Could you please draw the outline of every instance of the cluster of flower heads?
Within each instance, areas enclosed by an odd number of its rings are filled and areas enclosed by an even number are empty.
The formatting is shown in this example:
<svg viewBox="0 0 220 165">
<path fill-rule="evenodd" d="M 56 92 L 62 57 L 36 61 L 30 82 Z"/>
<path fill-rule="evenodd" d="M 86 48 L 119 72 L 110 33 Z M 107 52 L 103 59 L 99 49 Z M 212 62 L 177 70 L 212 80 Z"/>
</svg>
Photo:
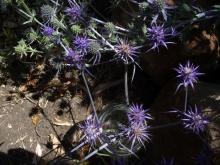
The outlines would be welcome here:
<svg viewBox="0 0 220 165">
<path fill-rule="evenodd" d="M 98 29 L 95 28 L 91 30 L 87 24 L 85 20 L 90 17 L 85 17 L 85 9 L 77 1 L 73 0 L 67 0 L 68 6 L 64 10 L 64 15 L 69 21 L 70 25 L 79 26 L 80 27 L 82 25 L 85 31 L 84 32 L 76 33 L 74 34 L 72 43 L 68 43 L 64 45 L 60 45 L 65 49 L 65 54 L 64 58 L 67 63 L 75 66 L 79 69 L 83 68 L 83 64 L 87 61 L 95 63 L 100 61 L 101 55 L 99 51 L 95 55 L 91 56 L 85 56 L 90 53 L 89 49 L 93 50 L 93 43 L 103 43 L 104 47 L 110 47 L 115 53 L 116 58 L 121 59 L 124 63 L 129 64 L 135 62 L 137 64 L 135 60 L 138 58 L 138 49 L 143 46 L 135 46 L 128 41 L 128 39 L 121 39 L 120 35 L 116 35 L 116 42 L 111 43 L 111 41 L 108 42 L 100 33 L 99 35 Z M 146 36 L 150 46 L 152 47 L 148 50 L 152 50 L 157 49 L 159 52 L 159 47 L 163 46 L 167 48 L 167 45 L 173 43 L 169 41 L 170 38 L 175 36 L 177 34 L 173 28 L 165 28 L 164 25 L 157 25 L 157 19 L 148 26 Z M 56 14 L 58 11 L 50 6 L 45 4 L 42 8 L 42 15 L 44 22 L 46 23 L 42 24 L 41 31 L 43 35 L 52 38 L 55 34 L 59 34 L 57 43 L 61 43 L 66 33 L 61 30 L 67 30 L 73 28 L 68 28 L 65 23 L 64 21 L 63 25 L 61 20 L 61 25 L 66 27 L 59 29 L 59 26 L 55 25 L 53 21 L 57 18 Z M 152 4 L 153 8 L 157 8 L 158 12 L 163 14 L 164 18 L 165 18 L 167 6 L 163 1 L 157 0 L 149 0 L 148 3 Z M 87 30 L 91 31 L 95 31 L 93 39 L 89 39 Z M 98 20 L 98 23 L 103 22 Z M 57 19 L 56 23 L 59 22 Z M 122 30 L 123 28 L 118 27 Z M 105 48 L 101 48 L 105 50 Z"/>
<path fill-rule="evenodd" d="M 85 57 L 89 48 L 90 44 L 90 40 L 86 35 L 82 34 L 78 35 L 73 35 L 73 39 L 72 44 L 68 44 L 64 45 L 64 44 L 60 42 L 60 45 L 64 48 L 65 52 L 64 60 L 69 64 L 76 66 L 76 68 L 81 69 L 82 69 L 83 65 L 84 60 L 85 62 Z M 49 5 L 45 5 L 41 7 L 41 11 L 43 19 L 46 22 L 41 25 L 41 32 L 43 35 L 52 39 L 58 34 L 59 41 L 62 41 L 63 36 L 66 35 L 62 32 L 64 31 L 59 32 L 59 27 L 56 31 L 55 29 L 56 23 L 54 26 L 54 22 L 56 16 L 54 16 L 56 9 L 54 9 L 50 6 Z M 83 20 L 83 11 L 82 7 L 78 4 L 77 4 L 75 0 L 68 0 L 68 4 L 69 6 L 65 8 L 64 13 L 66 16 L 70 18 L 70 23 L 76 23 Z M 65 30 L 68 27 L 64 27 Z M 60 30 L 63 30 L 62 27 Z M 58 33 L 56 35 L 55 31 L 56 32 Z M 53 14 L 53 18 L 52 20 L 52 16 Z M 58 19 L 57 23 L 59 23 Z M 66 25 L 61 25 L 64 26 Z"/>
<path fill-rule="evenodd" d="M 179 111 L 181 112 L 181 120 L 185 128 L 186 128 L 193 131 L 194 133 L 198 134 L 202 132 L 204 132 L 206 127 L 209 122 L 208 118 L 202 113 L 201 109 L 197 108 L 196 104 L 194 107 L 195 108 L 190 107 L 185 109 L 185 111 L 183 112 Z M 179 67 L 175 69 L 178 75 L 177 76 L 178 80 L 179 78 L 179 83 L 177 87 L 177 90 L 182 86 L 186 89 L 190 86 L 194 89 L 194 83 L 197 83 L 198 81 L 198 76 L 202 75 L 204 73 L 200 73 L 198 69 L 200 67 L 193 65 L 195 64 L 190 63 L 190 61 L 187 61 L 187 62 L 185 65 L 179 64 Z M 187 100 L 185 100 L 186 105 L 187 104 Z M 186 95 L 187 95 L 187 91 L 186 90 Z"/>
<path fill-rule="evenodd" d="M 128 41 L 128 39 L 121 39 L 118 35 L 117 40 L 119 42 L 113 42 L 113 46 L 100 34 L 97 31 L 94 35 L 93 40 L 87 37 L 86 33 L 74 36 L 72 42 L 67 46 L 61 45 L 65 50 L 65 59 L 67 63 L 76 66 L 79 70 L 85 65 L 85 61 L 88 54 L 93 47 L 98 47 L 95 51 L 99 48 L 98 42 L 100 37 L 103 44 L 108 43 L 104 46 L 109 47 L 115 51 L 117 58 L 122 60 L 125 64 L 134 63 L 138 55 L 140 46 L 135 46 Z M 121 125 L 120 136 L 127 139 L 131 145 L 131 152 L 136 144 L 139 144 L 145 147 L 145 142 L 151 141 L 151 135 L 149 131 L 150 126 L 147 121 L 152 120 L 152 116 L 148 112 L 148 110 L 144 109 L 142 104 L 133 104 L 129 106 L 129 110 L 127 113 L 128 121 L 128 125 Z M 147 0 L 152 6 L 152 7 L 156 12 L 150 24 L 146 29 L 146 36 L 150 46 L 150 50 L 159 50 L 160 46 L 168 48 L 167 44 L 172 44 L 175 42 L 170 42 L 170 38 L 175 37 L 177 33 L 174 28 L 165 26 L 167 19 L 167 9 L 169 9 L 164 0 Z M 185 128 L 191 130 L 195 133 L 198 134 L 204 131 L 209 121 L 197 106 L 188 108 L 185 112 L 181 112 L 181 120 Z M 177 87 L 177 91 L 182 86 L 187 89 L 190 85 L 194 89 L 194 83 L 198 83 L 198 77 L 203 74 L 199 72 L 198 67 L 188 61 L 185 65 L 179 64 L 179 67 L 175 69 L 178 75 L 177 76 L 179 83 Z M 84 135 L 83 138 L 90 146 L 95 146 L 103 133 L 102 124 L 91 115 L 84 123 L 79 126 Z M 84 20 L 82 7 L 75 2 L 75 0 L 68 0 L 69 5 L 64 11 L 67 17 L 71 19 L 70 23 L 77 23 Z M 41 33 L 45 36 L 52 37 L 56 31 L 54 27 L 49 24 L 51 23 L 45 22 L 41 28 Z M 167 160 L 163 159 L 160 164 L 166 164 L 173 165 L 175 160 Z M 158 17 L 162 14 L 165 21 L 165 24 L 157 23 Z M 95 34 L 99 34 L 96 37 Z"/>
<path fill-rule="evenodd" d="M 87 55 L 87 51 L 89 47 L 90 43 L 90 40 L 85 36 L 76 36 L 73 40 L 72 48 L 68 48 L 66 49 L 66 53 L 65 58 L 67 63 L 70 64 L 74 64 L 78 69 L 82 69 L 82 68 L 84 64 L 86 55 Z"/>
<path fill-rule="evenodd" d="M 149 130 L 150 126 L 149 126 L 147 121 L 152 119 L 151 115 L 148 113 L 146 112 L 149 111 L 144 109 L 142 104 L 133 104 L 129 107 L 129 111 L 127 112 L 128 120 L 128 126 L 122 125 L 121 128 L 121 135 L 124 137 L 128 138 L 128 139 L 131 143 L 131 149 L 132 151 L 134 146 L 137 142 L 145 147 L 144 142 L 151 140 L 150 138 L 151 134 L 150 135 Z"/>
</svg>

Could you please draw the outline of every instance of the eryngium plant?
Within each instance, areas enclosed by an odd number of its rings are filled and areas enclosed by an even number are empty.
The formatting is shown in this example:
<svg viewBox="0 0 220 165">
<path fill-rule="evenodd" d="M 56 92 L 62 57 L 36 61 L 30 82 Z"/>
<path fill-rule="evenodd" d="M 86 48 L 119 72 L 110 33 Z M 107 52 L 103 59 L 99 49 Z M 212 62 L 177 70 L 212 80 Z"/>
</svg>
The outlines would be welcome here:
<svg viewBox="0 0 220 165">
<path fill-rule="evenodd" d="M 32 27 L 25 39 L 21 39 L 15 47 L 15 53 L 22 58 L 23 56 L 44 55 L 46 60 L 54 62 L 55 69 L 59 70 L 67 67 L 77 70 L 83 81 L 93 109 L 93 114 L 78 126 L 83 132 L 82 138 L 78 145 L 69 152 L 73 153 L 85 145 L 90 145 L 90 152 L 82 161 L 86 160 L 103 150 L 112 155 L 121 156 L 135 154 L 141 147 L 145 148 L 146 142 L 152 141 L 151 129 L 157 128 L 157 126 L 153 127 L 150 123 L 152 117 L 142 104 L 130 104 L 129 97 L 129 78 L 128 74 L 130 65 L 134 66 L 132 79 L 133 81 L 135 70 L 135 66 L 139 64 L 140 57 L 143 53 L 147 56 L 150 51 L 155 51 L 159 54 L 162 47 L 169 49 L 169 45 L 175 43 L 173 39 L 179 37 L 180 32 L 183 31 L 194 22 L 204 19 L 213 18 L 219 15 L 219 11 L 213 10 L 208 11 L 196 10 L 194 6 L 188 6 L 184 4 L 187 9 L 175 5 L 171 5 L 162 0 L 126 0 L 132 9 L 131 12 L 121 6 L 125 1 L 123 0 L 114 1 L 117 6 L 122 7 L 124 12 L 129 14 L 130 21 L 125 27 L 119 26 L 111 20 L 101 20 L 96 14 L 98 10 L 93 10 L 93 6 L 92 1 L 84 1 L 70 0 L 64 1 L 56 0 L 46 1 L 44 5 L 40 0 L 36 8 L 29 8 L 25 0 L 17 0 L 15 7 L 18 12 L 28 20 L 23 23 Z M 116 62 L 117 65 L 124 65 L 125 69 L 124 74 L 125 98 L 126 106 L 117 106 L 108 111 L 104 111 L 103 114 L 98 114 L 93 99 L 88 82 L 87 77 L 96 77 L 90 73 L 90 68 L 99 65 L 104 64 L 108 65 L 108 62 Z M 196 66 L 188 62 L 185 66 L 181 64 L 176 69 L 179 82 L 177 89 L 184 87 L 186 94 L 184 112 L 180 111 L 181 117 L 180 121 L 187 129 L 191 130 L 197 134 L 204 131 L 209 122 L 202 113 L 196 108 L 187 108 L 187 90 L 190 85 L 194 89 L 194 84 L 198 82 L 198 78 L 201 74 Z M 166 161 L 165 159 L 160 162 L 166 164 L 174 164 L 174 159 Z M 122 119 L 118 119 L 119 111 L 123 111 Z M 165 128 L 173 124 L 169 123 L 158 127 Z M 51 54 L 55 48 L 58 53 Z M 182 17 L 182 11 L 184 11 L 186 17 Z M 117 114 L 112 117 L 113 112 Z M 56 64 L 54 59 L 58 59 Z"/>
</svg>

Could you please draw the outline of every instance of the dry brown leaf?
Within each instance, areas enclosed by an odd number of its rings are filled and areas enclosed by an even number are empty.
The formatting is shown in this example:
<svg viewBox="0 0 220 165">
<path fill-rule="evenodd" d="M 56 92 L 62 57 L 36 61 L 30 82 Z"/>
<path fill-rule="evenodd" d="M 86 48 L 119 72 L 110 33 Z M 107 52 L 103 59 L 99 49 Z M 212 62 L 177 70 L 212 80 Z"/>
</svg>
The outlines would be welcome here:
<svg viewBox="0 0 220 165">
<path fill-rule="evenodd" d="M 81 93 L 77 93 L 77 95 L 76 93 L 72 100 L 74 103 L 78 104 L 82 103 L 83 99 L 83 97 Z"/>
<path fill-rule="evenodd" d="M 33 80 L 29 80 L 27 83 L 27 85 L 32 86 L 36 86 L 36 85 L 38 81 L 38 79 L 31 79 Z"/>
<path fill-rule="evenodd" d="M 62 86 L 62 84 L 60 80 L 56 77 L 52 79 L 48 84 L 49 87 L 58 87 Z"/>
<path fill-rule="evenodd" d="M 36 67 L 39 71 L 43 71 L 45 67 L 45 64 L 41 64 Z"/>
<path fill-rule="evenodd" d="M 60 119 L 57 117 L 55 117 L 53 121 L 53 124 L 59 126 L 73 126 L 74 124 L 73 123 L 69 121 L 65 121 Z"/>
<path fill-rule="evenodd" d="M 52 148 L 55 152 L 57 156 L 60 156 L 64 154 L 65 153 L 64 149 L 61 144 L 60 142 L 55 135 L 51 134 L 49 136 L 49 142 L 52 146 Z"/>
<path fill-rule="evenodd" d="M 32 121 L 32 122 L 35 126 L 39 124 L 41 120 L 40 115 L 38 114 L 36 114 L 31 117 Z"/>
<path fill-rule="evenodd" d="M 27 86 L 25 85 L 21 85 L 18 89 L 19 92 L 26 92 L 27 90 Z"/>
</svg>

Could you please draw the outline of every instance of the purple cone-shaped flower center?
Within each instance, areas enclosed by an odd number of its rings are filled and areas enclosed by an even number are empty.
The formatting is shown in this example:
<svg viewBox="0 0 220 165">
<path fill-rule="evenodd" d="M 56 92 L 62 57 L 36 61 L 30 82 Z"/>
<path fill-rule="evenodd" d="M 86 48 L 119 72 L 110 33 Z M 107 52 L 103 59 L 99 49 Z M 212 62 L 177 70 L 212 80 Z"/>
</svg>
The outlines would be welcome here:
<svg viewBox="0 0 220 165">
<path fill-rule="evenodd" d="M 52 27 L 44 25 L 41 29 L 42 30 L 42 34 L 46 36 L 52 36 L 52 35 L 55 31 Z"/>
<path fill-rule="evenodd" d="M 118 43 L 117 44 L 116 46 L 115 44 L 116 55 L 125 62 L 128 63 L 130 61 L 134 62 L 135 58 L 136 56 L 137 58 L 137 53 L 138 53 L 137 51 L 138 47 L 135 47 L 130 44 L 129 44 L 127 40 L 122 40 L 120 39 Z"/>
<path fill-rule="evenodd" d="M 65 10 L 65 11 L 69 17 L 70 16 L 73 20 L 79 20 L 81 17 L 81 9 L 79 7 L 75 6 L 71 7 L 70 7 Z"/>
<path fill-rule="evenodd" d="M 86 36 L 84 37 L 77 36 L 77 38 L 76 36 L 73 42 L 74 45 L 78 51 L 82 53 L 82 54 L 87 53 L 87 49 L 89 48 L 89 40 Z"/>
</svg>

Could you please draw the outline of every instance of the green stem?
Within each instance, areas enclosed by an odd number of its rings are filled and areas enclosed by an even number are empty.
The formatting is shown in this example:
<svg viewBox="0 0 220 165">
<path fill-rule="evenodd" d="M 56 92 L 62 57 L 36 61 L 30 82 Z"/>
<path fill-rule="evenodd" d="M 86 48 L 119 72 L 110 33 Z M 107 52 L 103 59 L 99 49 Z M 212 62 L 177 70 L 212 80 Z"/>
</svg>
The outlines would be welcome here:
<svg viewBox="0 0 220 165">
<path fill-rule="evenodd" d="M 22 0 L 22 4 L 21 2 L 22 5 L 29 14 L 31 15 L 33 13 L 31 11 L 24 1 L 25 0 Z"/>
</svg>

